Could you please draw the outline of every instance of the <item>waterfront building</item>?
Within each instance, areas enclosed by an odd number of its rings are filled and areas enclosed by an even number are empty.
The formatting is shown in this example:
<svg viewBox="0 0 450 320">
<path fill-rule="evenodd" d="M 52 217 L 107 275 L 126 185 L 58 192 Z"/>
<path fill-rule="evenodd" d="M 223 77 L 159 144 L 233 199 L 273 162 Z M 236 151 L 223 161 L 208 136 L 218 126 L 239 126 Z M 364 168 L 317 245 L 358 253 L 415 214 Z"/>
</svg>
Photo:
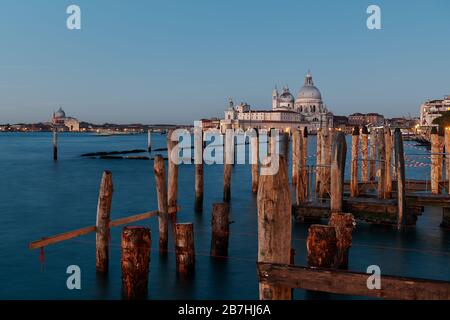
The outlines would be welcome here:
<svg viewBox="0 0 450 320">
<path fill-rule="evenodd" d="M 442 114 L 447 111 L 450 111 L 450 95 L 444 97 L 444 99 L 430 100 L 425 102 L 421 105 L 420 116 L 420 126 L 433 126 L 433 121 L 437 118 L 441 117 Z"/>
<path fill-rule="evenodd" d="M 59 131 L 71 131 L 76 132 L 80 131 L 80 122 L 76 119 L 71 117 L 67 117 L 63 109 L 59 108 L 56 112 L 53 113 L 52 122 L 53 126 Z"/>
<path fill-rule="evenodd" d="M 348 116 L 348 124 L 352 126 L 377 126 L 384 125 L 385 119 L 383 115 L 376 113 L 369 113 L 365 114 L 359 113 L 355 113 Z"/>
<path fill-rule="evenodd" d="M 232 125 L 233 128 L 241 128 L 245 130 L 249 128 L 253 128 L 268 129 L 272 128 L 287 131 L 292 131 L 293 129 L 307 127 L 310 132 L 315 132 L 320 128 L 333 127 L 333 115 L 323 104 L 321 92 L 315 87 L 311 73 L 307 73 L 304 85 L 300 90 L 296 98 L 292 95 L 288 86 L 285 86 L 280 93 L 276 87 L 272 94 L 272 110 L 263 110 L 252 109 L 250 105 L 244 102 L 235 106 L 233 101 L 230 97 L 225 113 L 225 117 L 220 123 L 222 129 L 227 125 Z"/>
</svg>

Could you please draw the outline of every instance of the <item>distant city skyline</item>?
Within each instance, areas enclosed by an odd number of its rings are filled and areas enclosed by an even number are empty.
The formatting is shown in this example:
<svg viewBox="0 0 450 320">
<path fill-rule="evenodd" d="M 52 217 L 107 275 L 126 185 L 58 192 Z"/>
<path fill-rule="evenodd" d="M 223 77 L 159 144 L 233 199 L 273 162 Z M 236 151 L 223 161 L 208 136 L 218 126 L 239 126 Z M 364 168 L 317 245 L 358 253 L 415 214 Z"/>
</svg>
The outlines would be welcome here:
<svg viewBox="0 0 450 320">
<path fill-rule="evenodd" d="M 257 109 L 270 109 L 272 88 L 288 85 L 294 97 L 303 84 L 305 75 L 310 70 L 328 108 L 336 115 L 377 112 L 387 117 L 418 116 L 420 105 L 428 99 L 439 99 L 450 94 L 450 44 L 447 40 L 450 36 L 450 3 L 446 0 L 422 1 L 352 0 L 343 2 L 319 0 L 313 2 L 296 0 L 266 1 L 160 1 L 136 0 L 132 2 L 98 0 L 42 1 L 30 3 L 24 0 L 3 0 L 0 5 L 0 35 L 3 43 L 0 52 L 0 123 L 37 122 L 50 121 L 53 112 L 62 107 L 68 114 L 80 120 L 95 123 L 190 123 L 199 118 L 222 117 L 230 95 L 236 102 L 245 101 Z M 66 27 L 66 8 L 73 3 L 81 7 L 83 29 L 70 31 Z M 372 4 L 379 5 L 382 15 L 382 30 L 368 30 L 366 8 Z"/>
</svg>

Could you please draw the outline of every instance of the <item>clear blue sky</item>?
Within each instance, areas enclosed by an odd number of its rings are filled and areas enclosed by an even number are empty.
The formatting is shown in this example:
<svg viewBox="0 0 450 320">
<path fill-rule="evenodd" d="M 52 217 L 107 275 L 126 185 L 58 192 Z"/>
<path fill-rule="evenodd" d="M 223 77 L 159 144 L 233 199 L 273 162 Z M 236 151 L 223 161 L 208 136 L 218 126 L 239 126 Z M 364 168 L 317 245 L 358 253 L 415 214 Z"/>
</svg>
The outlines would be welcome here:
<svg viewBox="0 0 450 320">
<path fill-rule="evenodd" d="M 245 101 L 258 108 L 270 108 L 272 87 L 288 84 L 295 95 L 303 83 L 305 73 L 310 69 L 327 105 L 335 114 L 344 115 L 355 112 L 379 112 L 389 116 L 417 115 L 420 103 L 428 98 L 439 98 L 450 93 L 450 0 L 415 1 L 397 0 L 350 1 L 318 0 L 313 1 L 217 0 L 170 1 L 126 0 L 0 0 L 0 123 L 45 121 L 60 104 L 70 115 L 86 121 L 97 122 L 188 123 L 201 117 L 222 116 L 228 95 L 238 101 Z M 66 7 L 75 3 L 82 8 L 82 31 L 66 30 Z M 371 31 L 366 28 L 366 8 L 371 4 L 380 5 L 382 12 L 382 31 Z"/>
</svg>

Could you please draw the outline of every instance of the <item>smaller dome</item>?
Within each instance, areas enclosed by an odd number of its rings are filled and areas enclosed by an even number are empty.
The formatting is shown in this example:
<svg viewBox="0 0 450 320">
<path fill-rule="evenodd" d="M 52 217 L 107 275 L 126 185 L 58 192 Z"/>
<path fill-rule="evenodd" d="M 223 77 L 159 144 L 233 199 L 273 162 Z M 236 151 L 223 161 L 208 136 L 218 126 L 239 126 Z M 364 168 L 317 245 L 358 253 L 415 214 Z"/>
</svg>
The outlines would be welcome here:
<svg viewBox="0 0 450 320">
<path fill-rule="evenodd" d="M 65 118 L 66 116 L 66 115 L 62 108 L 59 108 L 58 111 L 55 112 L 54 115 L 55 118 Z"/>
<path fill-rule="evenodd" d="M 283 92 L 279 97 L 279 102 L 283 103 L 294 103 L 295 101 L 295 100 L 294 96 L 290 93 L 289 88 L 286 87 Z"/>
</svg>

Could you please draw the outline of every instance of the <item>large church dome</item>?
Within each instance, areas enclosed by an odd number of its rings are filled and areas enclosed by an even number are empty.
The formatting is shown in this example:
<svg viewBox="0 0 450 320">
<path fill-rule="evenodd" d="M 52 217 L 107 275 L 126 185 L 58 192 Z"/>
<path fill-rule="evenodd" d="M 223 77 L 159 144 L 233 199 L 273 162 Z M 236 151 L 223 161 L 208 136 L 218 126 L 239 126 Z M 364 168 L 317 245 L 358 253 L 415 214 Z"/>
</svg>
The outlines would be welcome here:
<svg viewBox="0 0 450 320">
<path fill-rule="evenodd" d="M 57 110 L 54 114 L 54 118 L 64 118 L 66 117 L 65 113 L 62 108 L 59 108 L 58 111 Z"/>
<path fill-rule="evenodd" d="M 301 88 L 299 92 L 297 97 L 297 101 L 300 100 L 308 99 L 322 100 L 322 97 L 320 92 L 318 88 L 314 86 L 312 76 L 309 72 L 306 77 L 304 86 Z"/>
</svg>

